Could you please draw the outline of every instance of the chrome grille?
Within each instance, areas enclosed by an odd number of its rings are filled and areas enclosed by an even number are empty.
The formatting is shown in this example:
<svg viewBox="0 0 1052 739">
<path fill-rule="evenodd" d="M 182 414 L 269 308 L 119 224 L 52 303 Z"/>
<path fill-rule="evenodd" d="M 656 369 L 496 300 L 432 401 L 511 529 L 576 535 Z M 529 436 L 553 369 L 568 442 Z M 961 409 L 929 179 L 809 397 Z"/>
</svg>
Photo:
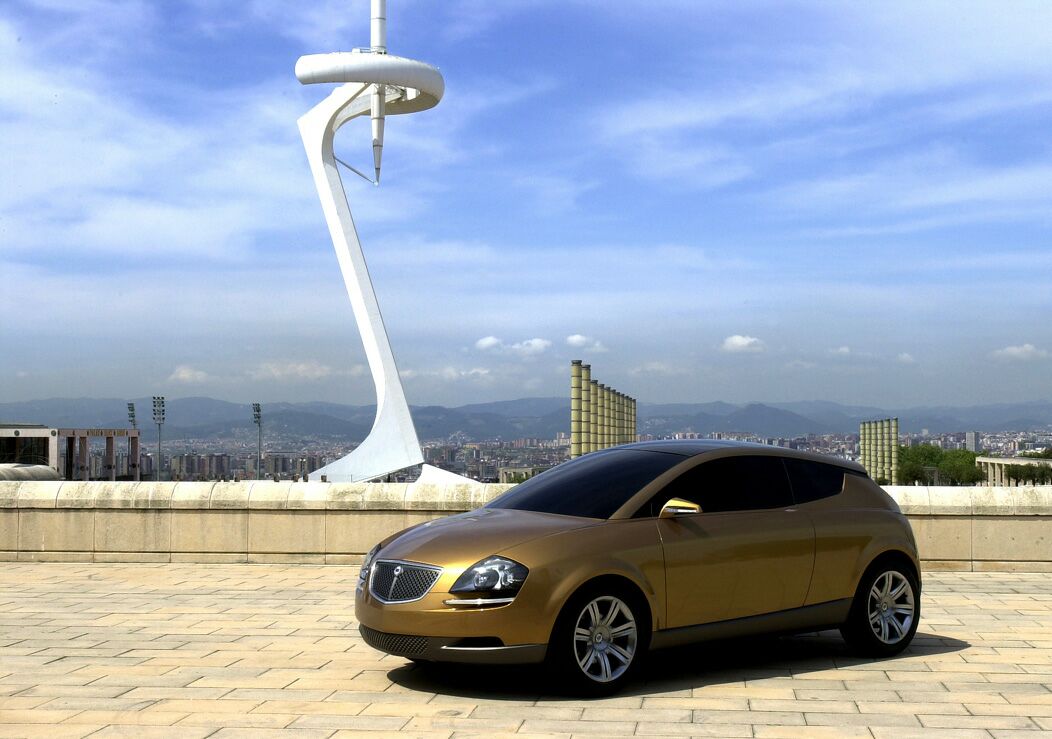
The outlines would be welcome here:
<svg viewBox="0 0 1052 739">
<path fill-rule="evenodd" d="M 370 590 L 377 599 L 385 603 L 397 603 L 414 601 L 423 597 L 436 582 L 441 572 L 441 568 L 432 566 L 406 562 L 381 560 L 373 564 L 370 582 Z"/>
<path fill-rule="evenodd" d="M 361 625 L 359 629 L 364 641 L 370 646 L 381 651 L 401 656 L 415 656 L 423 653 L 427 647 L 427 637 L 386 633 L 377 631 L 365 626 Z"/>
</svg>

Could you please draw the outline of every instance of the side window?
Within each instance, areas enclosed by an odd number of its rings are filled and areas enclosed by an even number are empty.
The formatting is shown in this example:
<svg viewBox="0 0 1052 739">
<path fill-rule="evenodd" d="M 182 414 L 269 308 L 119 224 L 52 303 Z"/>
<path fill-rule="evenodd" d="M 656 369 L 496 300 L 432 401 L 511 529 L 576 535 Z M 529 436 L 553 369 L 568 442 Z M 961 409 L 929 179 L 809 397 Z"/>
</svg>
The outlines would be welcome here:
<svg viewBox="0 0 1052 739">
<path fill-rule="evenodd" d="M 665 503 L 672 498 L 681 498 L 698 504 L 705 513 L 782 508 L 793 505 L 788 479 L 780 457 L 758 455 L 723 458 L 704 463 L 693 468 L 671 482 L 650 501 L 637 515 L 644 516 L 657 516 Z"/>
<path fill-rule="evenodd" d="M 784 460 L 788 472 L 794 498 L 796 502 L 800 504 L 834 496 L 843 490 L 845 470 L 834 465 L 797 459 L 788 458 Z"/>
</svg>

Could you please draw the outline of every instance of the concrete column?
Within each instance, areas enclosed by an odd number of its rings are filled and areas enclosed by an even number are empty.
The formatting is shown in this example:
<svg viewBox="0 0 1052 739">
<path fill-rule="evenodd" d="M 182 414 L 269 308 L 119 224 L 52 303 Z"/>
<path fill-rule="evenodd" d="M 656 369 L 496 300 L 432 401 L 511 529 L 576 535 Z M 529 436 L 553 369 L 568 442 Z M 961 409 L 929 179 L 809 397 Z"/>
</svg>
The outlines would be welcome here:
<svg viewBox="0 0 1052 739">
<path fill-rule="evenodd" d="M 141 481 L 141 476 L 140 441 L 138 435 L 129 437 L 129 475 L 136 481 Z"/>
<path fill-rule="evenodd" d="M 988 462 L 981 462 L 984 471 L 986 480 L 989 486 L 993 486 L 994 482 L 994 474 L 993 465 Z"/>
<path fill-rule="evenodd" d="M 88 449 L 89 439 L 86 435 L 78 437 L 78 467 L 76 477 L 85 481 L 89 480 L 90 472 L 88 464 Z"/>
<path fill-rule="evenodd" d="M 630 397 L 629 431 L 629 440 L 631 444 L 638 440 L 636 414 L 636 400 Z"/>
<path fill-rule="evenodd" d="M 105 467 L 107 478 L 111 481 L 116 480 L 116 466 L 115 443 L 115 438 L 111 435 L 105 436 Z"/>
<path fill-rule="evenodd" d="M 594 445 L 594 450 L 601 450 L 603 446 L 604 400 L 603 385 L 597 381 L 593 389 L 595 423 L 594 432 L 595 438 Z"/>
<path fill-rule="evenodd" d="M 52 430 L 49 438 L 48 447 L 48 454 L 49 464 L 56 472 L 60 472 L 59 467 L 58 438 L 56 430 Z"/>
<path fill-rule="evenodd" d="M 876 470 L 874 456 L 875 447 L 874 442 L 874 427 L 873 422 L 866 422 L 866 454 L 867 464 L 866 468 L 871 477 L 876 477 Z"/>
<path fill-rule="evenodd" d="M 600 402 L 599 407 L 599 449 L 604 449 L 607 445 L 607 425 L 608 419 L 607 415 L 608 409 L 608 396 L 605 384 L 599 383 Z"/>
<path fill-rule="evenodd" d="M 575 458 L 581 455 L 581 383 L 582 378 L 581 373 L 582 360 L 571 360 L 571 413 L 570 434 L 571 442 L 570 457 Z"/>
<path fill-rule="evenodd" d="M 866 472 L 869 472 L 869 421 L 864 421 L 858 424 L 858 460 L 866 468 Z"/>
<path fill-rule="evenodd" d="M 899 419 L 896 417 L 891 420 L 891 441 L 892 445 L 891 470 L 891 476 L 890 480 L 892 484 L 899 484 L 900 454 Z"/>
<path fill-rule="evenodd" d="M 581 370 L 581 454 L 585 454 L 592 451 L 591 442 L 591 409 L 592 399 L 591 392 L 592 388 L 591 377 L 591 369 L 589 364 L 583 364 Z"/>
<path fill-rule="evenodd" d="M 624 394 L 617 390 L 616 395 L 616 444 L 620 445 L 625 443 L 625 403 Z"/>
<path fill-rule="evenodd" d="M 861 461 L 867 472 L 872 476 L 870 445 L 871 430 L 869 421 L 860 423 L 860 449 Z"/>
<path fill-rule="evenodd" d="M 628 398 L 626 394 L 620 393 L 621 413 L 620 436 L 620 443 L 624 444 L 628 443 Z"/>
<path fill-rule="evenodd" d="M 891 474 L 892 447 L 891 434 L 891 418 L 884 421 L 885 459 L 885 472 L 884 476 L 890 483 L 892 479 Z"/>
<path fill-rule="evenodd" d="M 75 437 L 68 435 L 65 439 L 65 448 L 64 480 L 75 480 L 75 475 L 74 457 L 75 455 Z"/>
<path fill-rule="evenodd" d="M 860 422 L 859 427 L 859 461 L 865 468 L 866 464 L 865 443 L 865 422 Z"/>
<path fill-rule="evenodd" d="M 887 429 L 884 423 L 884 418 L 876 422 L 876 472 L 878 478 L 888 479 L 888 452 Z"/>
<path fill-rule="evenodd" d="M 609 388 L 601 383 L 600 385 L 602 401 L 601 402 L 601 417 L 600 421 L 601 429 L 600 435 L 601 441 L 601 448 L 608 448 L 610 445 L 610 395 Z"/>
<path fill-rule="evenodd" d="M 876 462 L 877 466 L 881 472 L 878 477 L 888 480 L 888 422 L 883 418 L 876 422 Z"/>
<path fill-rule="evenodd" d="M 588 433 L 589 438 L 588 445 L 592 452 L 599 451 L 600 446 L 599 434 L 600 436 L 599 425 L 600 417 L 599 408 L 602 398 L 599 388 L 599 383 L 592 379 L 591 394 L 591 421 Z"/>
</svg>

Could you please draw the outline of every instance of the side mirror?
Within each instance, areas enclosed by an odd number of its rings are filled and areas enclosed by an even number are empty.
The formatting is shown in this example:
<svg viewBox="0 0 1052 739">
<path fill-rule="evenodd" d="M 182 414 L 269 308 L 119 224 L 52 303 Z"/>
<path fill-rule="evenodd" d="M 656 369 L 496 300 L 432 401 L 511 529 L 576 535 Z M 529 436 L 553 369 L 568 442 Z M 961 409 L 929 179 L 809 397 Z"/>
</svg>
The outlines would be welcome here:
<svg viewBox="0 0 1052 739">
<path fill-rule="evenodd" d="M 691 515 L 701 513 L 701 508 L 698 504 L 678 498 L 672 498 L 664 504 L 659 515 L 660 519 L 672 518 L 683 515 Z"/>
</svg>

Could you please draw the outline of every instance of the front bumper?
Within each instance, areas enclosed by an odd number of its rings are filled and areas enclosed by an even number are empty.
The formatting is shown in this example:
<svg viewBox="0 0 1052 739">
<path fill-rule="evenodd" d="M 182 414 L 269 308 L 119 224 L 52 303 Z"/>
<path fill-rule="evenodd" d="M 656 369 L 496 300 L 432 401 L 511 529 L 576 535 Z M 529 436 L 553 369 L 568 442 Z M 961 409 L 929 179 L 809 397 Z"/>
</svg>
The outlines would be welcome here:
<svg viewBox="0 0 1052 739">
<path fill-rule="evenodd" d="M 464 567 L 454 566 L 445 569 L 430 590 L 417 600 L 402 602 L 383 602 L 372 593 L 369 585 L 363 583 L 356 589 L 355 614 L 363 638 L 370 646 L 394 655 L 423 660 L 493 664 L 519 664 L 543 661 L 557 611 L 548 597 L 551 590 L 545 577 L 531 573 L 531 580 L 524 585 L 512 602 L 489 606 L 479 606 L 472 597 L 457 597 L 449 592 Z M 449 600 L 457 600 L 462 605 L 450 605 Z"/>
<path fill-rule="evenodd" d="M 509 646 L 488 643 L 486 638 L 458 637 L 432 637 L 381 632 L 361 624 L 358 631 L 369 646 L 392 655 L 421 660 L 483 664 L 522 664 L 543 662 L 546 652 L 546 644 L 529 644 Z"/>
</svg>

